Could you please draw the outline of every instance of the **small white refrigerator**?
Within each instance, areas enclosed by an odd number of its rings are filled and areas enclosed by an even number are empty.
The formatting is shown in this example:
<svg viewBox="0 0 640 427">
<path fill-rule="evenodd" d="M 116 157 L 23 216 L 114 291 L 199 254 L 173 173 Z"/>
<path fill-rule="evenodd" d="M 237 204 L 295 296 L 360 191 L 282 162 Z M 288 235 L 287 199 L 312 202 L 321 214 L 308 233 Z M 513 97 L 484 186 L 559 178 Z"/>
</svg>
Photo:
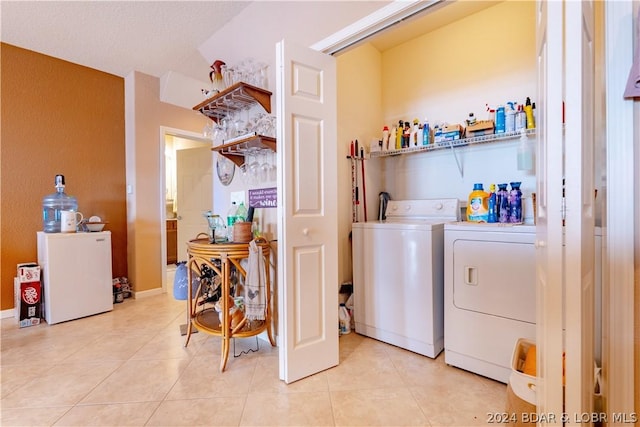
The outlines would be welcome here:
<svg viewBox="0 0 640 427">
<path fill-rule="evenodd" d="M 41 278 L 44 288 L 43 299 L 45 320 L 49 325 L 113 310 L 111 242 L 111 235 L 110 231 L 79 233 L 45 233 L 39 230 L 37 237 L 38 262 L 42 269 Z"/>
</svg>

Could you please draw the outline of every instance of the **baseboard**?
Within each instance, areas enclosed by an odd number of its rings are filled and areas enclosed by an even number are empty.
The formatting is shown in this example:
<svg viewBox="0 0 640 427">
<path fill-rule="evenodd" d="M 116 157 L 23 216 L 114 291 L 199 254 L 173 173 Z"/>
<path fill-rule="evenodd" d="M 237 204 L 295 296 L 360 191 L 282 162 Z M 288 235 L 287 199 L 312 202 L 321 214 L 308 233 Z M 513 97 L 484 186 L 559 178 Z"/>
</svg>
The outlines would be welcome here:
<svg viewBox="0 0 640 427">
<path fill-rule="evenodd" d="M 157 288 L 153 289 L 144 291 L 134 291 L 132 297 L 135 299 L 141 299 L 166 293 L 162 288 Z"/>
<path fill-rule="evenodd" d="M 15 317 L 15 309 L 13 308 L 11 309 L 9 309 L 0 311 L 0 319 Z"/>
</svg>

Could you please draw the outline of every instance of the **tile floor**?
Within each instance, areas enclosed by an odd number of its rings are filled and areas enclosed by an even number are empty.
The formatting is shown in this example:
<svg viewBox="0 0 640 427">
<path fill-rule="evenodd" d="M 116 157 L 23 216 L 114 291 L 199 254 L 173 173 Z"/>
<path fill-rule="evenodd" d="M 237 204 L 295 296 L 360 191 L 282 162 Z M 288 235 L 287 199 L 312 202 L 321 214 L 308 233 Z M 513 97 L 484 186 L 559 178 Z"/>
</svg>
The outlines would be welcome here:
<svg viewBox="0 0 640 427">
<path fill-rule="evenodd" d="M 230 358 L 225 373 L 219 373 L 220 339 L 201 333 L 194 334 L 187 348 L 178 328 L 185 320 L 185 301 L 176 301 L 170 293 L 136 300 L 128 298 L 111 312 L 54 325 L 44 324 L 19 330 L 13 317 L 1 321 L 1 367 L 0 426 L 377 426 L 466 426 L 487 424 L 487 413 L 505 412 L 506 385 L 445 365 L 443 352 L 435 360 L 352 333 L 340 337 L 340 365 L 289 385 L 278 380 L 278 351 L 261 340 L 259 352 Z M 237 340 L 236 351 L 255 345 L 255 338 Z"/>
</svg>

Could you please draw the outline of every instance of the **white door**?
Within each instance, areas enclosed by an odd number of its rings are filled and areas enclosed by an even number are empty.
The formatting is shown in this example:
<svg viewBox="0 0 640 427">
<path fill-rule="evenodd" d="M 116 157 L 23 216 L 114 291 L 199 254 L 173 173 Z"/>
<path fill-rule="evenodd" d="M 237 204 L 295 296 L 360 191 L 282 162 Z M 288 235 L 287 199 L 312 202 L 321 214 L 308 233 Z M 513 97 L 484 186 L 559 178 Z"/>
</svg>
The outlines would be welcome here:
<svg viewBox="0 0 640 427">
<path fill-rule="evenodd" d="M 203 216 L 203 212 L 212 209 L 213 179 L 212 170 L 213 154 L 209 145 L 200 148 L 182 149 L 176 151 L 176 174 L 178 231 L 177 235 L 178 249 L 178 261 L 187 261 L 186 242 L 193 239 L 200 233 L 206 233 L 208 229 L 206 220 Z"/>
<path fill-rule="evenodd" d="M 538 99 L 540 106 L 536 124 L 538 141 L 537 182 L 537 224 L 536 228 L 537 296 L 537 330 L 536 337 L 538 361 L 537 365 L 538 385 L 536 389 L 537 408 L 540 413 L 559 414 L 563 412 L 562 367 L 563 337 L 562 333 L 563 295 L 563 274 L 562 267 L 563 245 L 562 209 L 563 151 L 562 107 L 563 97 L 563 66 L 562 2 L 537 1 L 537 12 Z"/>
<path fill-rule="evenodd" d="M 566 225 L 565 230 L 565 314 L 566 334 L 565 338 L 566 364 L 565 412 L 569 414 L 589 414 L 593 412 L 593 338 L 595 269 L 594 232 L 594 145 L 593 141 L 594 127 L 594 18 L 592 1 L 565 1 L 565 89 L 566 103 L 565 116 L 567 125 L 565 132 Z"/>
<path fill-rule="evenodd" d="M 277 84 L 278 151 L 278 232 L 280 265 L 278 270 L 279 300 L 280 378 L 289 383 L 337 365 L 339 360 L 338 348 L 337 199 L 337 125 L 336 66 L 334 57 L 309 49 L 292 45 L 283 41 L 276 46 Z"/>
<path fill-rule="evenodd" d="M 537 237 L 538 324 L 537 328 L 538 366 L 537 411 L 544 414 L 556 414 L 555 424 L 575 419 L 563 420 L 559 414 L 576 414 L 591 413 L 592 406 L 593 315 L 594 251 L 593 190 L 593 119 L 593 18 L 590 2 L 557 2 L 537 1 L 538 64 L 540 111 L 538 127 L 539 157 L 537 176 L 538 208 Z M 566 387 L 563 399 L 563 354 L 566 350 Z M 563 132 L 562 116 L 566 117 L 566 132 Z M 567 209 L 563 199 L 563 178 Z M 566 227 L 561 226 L 564 216 Z M 563 114 L 563 101 L 566 108 Z"/>
</svg>

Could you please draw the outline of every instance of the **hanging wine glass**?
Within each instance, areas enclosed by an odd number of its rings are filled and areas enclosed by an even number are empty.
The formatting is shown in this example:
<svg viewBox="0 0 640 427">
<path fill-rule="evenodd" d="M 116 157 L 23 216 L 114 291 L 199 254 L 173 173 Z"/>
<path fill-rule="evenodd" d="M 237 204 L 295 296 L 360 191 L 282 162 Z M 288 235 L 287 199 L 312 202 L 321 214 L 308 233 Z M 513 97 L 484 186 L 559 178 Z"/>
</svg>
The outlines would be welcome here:
<svg viewBox="0 0 640 427">
<path fill-rule="evenodd" d="M 277 153 L 272 151 L 270 154 L 270 161 L 269 180 L 272 181 L 276 181 L 277 179 Z"/>
<path fill-rule="evenodd" d="M 269 172 L 271 167 L 269 160 L 270 150 L 261 150 L 262 163 L 260 164 L 260 168 L 259 177 L 261 182 L 269 181 L 270 176 Z"/>
</svg>

